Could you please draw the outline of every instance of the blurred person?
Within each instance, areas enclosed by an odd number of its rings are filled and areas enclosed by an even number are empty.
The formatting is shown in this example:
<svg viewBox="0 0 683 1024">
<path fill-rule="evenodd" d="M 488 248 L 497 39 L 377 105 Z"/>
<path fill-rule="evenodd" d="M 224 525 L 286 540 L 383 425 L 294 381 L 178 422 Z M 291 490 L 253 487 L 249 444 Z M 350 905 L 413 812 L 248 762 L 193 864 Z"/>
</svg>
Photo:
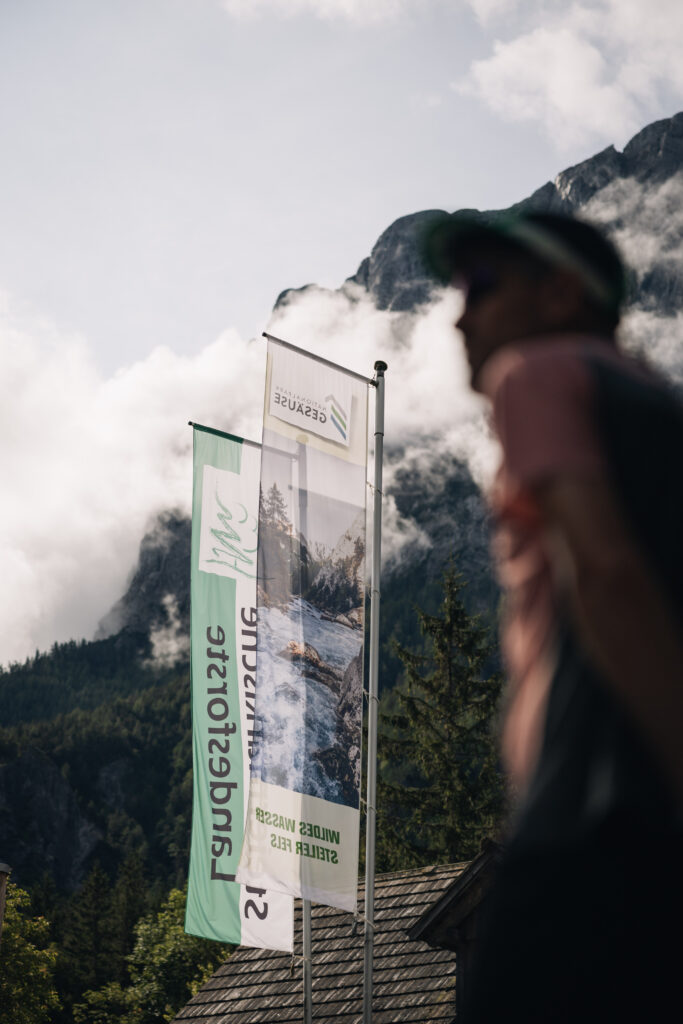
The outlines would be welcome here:
<svg viewBox="0 0 683 1024">
<path fill-rule="evenodd" d="M 502 647 L 509 682 L 500 744 L 515 806 L 497 880 L 490 895 L 474 973 L 465 995 L 464 1024 L 508 1022 L 677 1020 L 683 1013 L 678 981 L 683 913 L 683 498 L 683 409 L 672 388 L 644 365 L 620 351 L 615 337 L 625 293 L 625 274 L 617 251 L 597 229 L 573 217 L 539 211 L 504 215 L 446 214 L 432 223 L 425 239 L 425 258 L 438 279 L 464 292 L 464 310 L 456 325 L 463 334 L 473 388 L 489 399 L 503 460 L 490 498 L 496 526 L 493 547 L 504 596 Z"/>
</svg>

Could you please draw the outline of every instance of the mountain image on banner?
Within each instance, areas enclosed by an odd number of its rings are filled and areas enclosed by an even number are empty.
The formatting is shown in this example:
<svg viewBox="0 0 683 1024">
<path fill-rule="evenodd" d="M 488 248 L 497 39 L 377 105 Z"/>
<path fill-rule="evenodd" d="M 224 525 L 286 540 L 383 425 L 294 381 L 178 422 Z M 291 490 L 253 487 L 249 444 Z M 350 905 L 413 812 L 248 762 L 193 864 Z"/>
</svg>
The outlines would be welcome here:
<svg viewBox="0 0 683 1024">
<path fill-rule="evenodd" d="M 365 530 L 365 510 L 344 501 L 306 491 L 305 533 L 294 524 L 303 515 L 299 507 L 292 507 L 291 460 L 275 458 L 268 464 L 275 474 L 262 480 L 259 526 L 259 635 L 265 646 L 259 652 L 259 704 L 264 734 L 268 736 L 267 760 L 264 756 L 256 733 L 252 765 L 264 781 L 336 803 L 359 807 Z"/>
<path fill-rule="evenodd" d="M 320 565 L 305 596 L 321 611 L 322 618 L 331 617 L 341 624 L 361 629 L 363 609 L 365 545 L 365 510 L 358 513 L 351 526 L 342 536 L 332 551 L 321 550 L 316 561 Z"/>
</svg>

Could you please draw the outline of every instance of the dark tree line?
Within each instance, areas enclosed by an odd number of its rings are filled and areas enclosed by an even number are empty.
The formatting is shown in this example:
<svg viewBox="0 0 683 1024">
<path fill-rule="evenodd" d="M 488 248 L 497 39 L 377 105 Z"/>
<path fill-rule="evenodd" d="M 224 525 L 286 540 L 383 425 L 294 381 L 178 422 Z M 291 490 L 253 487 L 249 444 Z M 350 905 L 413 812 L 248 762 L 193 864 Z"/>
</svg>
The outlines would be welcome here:
<svg viewBox="0 0 683 1024">
<path fill-rule="evenodd" d="M 379 785 L 378 790 L 378 869 L 385 870 L 470 859 L 476 855 L 484 839 L 491 837 L 498 831 L 504 807 L 504 788 L 498 761 L 495 727 L 502 682 L 497 666 L 497 649 L 486 626 L 467 612 L 462 597 L 465 584 L 452 566 L 443 575 L 443 599 L 436 615 L 416 612 L 425 647 L 420 653 L 397 644 L 397 653 L 404 669 L 401 679 L 385 702 L 389 707 L 381 717 Z"/>
</svg>

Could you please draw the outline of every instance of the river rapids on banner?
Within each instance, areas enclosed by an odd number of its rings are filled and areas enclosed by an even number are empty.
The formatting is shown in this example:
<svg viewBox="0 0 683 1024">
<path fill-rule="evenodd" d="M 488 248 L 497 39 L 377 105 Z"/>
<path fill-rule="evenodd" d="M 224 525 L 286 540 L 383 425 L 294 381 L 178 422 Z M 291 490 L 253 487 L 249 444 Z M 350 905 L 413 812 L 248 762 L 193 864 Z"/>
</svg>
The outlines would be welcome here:
<svg viewBox="0 0 683 1024">
<path fill-rule="evenodd" d="M 358 788 L 354 781 L 359 771 L 360 757 L 361 670 L 362 630 L 332 621 L 307 601 L 298 598 L 290 601 L 285 612 L 275 607 L 259 609 L 259 654 L 257 666 L 257 720 L 251 772 L 267 783 L 337 803 L 358 807 Z M 358 704 L 357 712 L 348 713 L 349 696 Z M 356 679 L 349 683 L 349 671 L 356 658 Z M 358 728 L 349 727 L 349 717 L 357 721 Z"/>
</svg>

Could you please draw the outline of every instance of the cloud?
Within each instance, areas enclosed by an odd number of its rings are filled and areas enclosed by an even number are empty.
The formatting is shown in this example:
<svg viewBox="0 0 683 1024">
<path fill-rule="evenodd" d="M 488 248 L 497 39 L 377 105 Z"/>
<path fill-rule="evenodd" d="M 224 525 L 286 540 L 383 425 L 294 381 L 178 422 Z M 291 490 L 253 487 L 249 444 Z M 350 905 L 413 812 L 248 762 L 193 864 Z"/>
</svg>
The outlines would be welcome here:
<svg viewBox="0 0 683 1024">
<path fill-rule="evenodd" d="M 683 170 L 658 185 L 645 185 L 632 178 L 618 178 L 599 190 L 581 210 L 582 216 L 604 227 L 617 246 L 630 270 L 635 275 L 637 292 L 635 303 L 627 312 L 620 329 L 620 340 L 626 350 L 644 359 L 677 385 L 683 387 L 683 239 Z"/>
<path fill-rule="evenodd" d="M 583 208 L 582 214 L 607 229 L 636 279 L 638 294 L 634 307 L 628 311 L 620 331 L 623 347 L 645 359 L 678 385 L 683 387 L 683 314 L 680 310 L 683 299 L 683 208 L 680 203 L 683 192 L 683 172 L 679 172 L 657 186 L 645 186 L 632 178 L 616 179 L 598 192 Z"/>
<path fill-rule="evenodd" d="M 399 563 L 408 551 L 412 554 L 427 551 L 431 544 L 429 537 L 423 529 L 412 519 L 407 519 L 401 516 L 397 508 L 395 498 L 390 494 L 385 497 L 383 502 L 382 523 L 382 565 L 387 566 L 393 566 Z M 385 489 L 390 486 L 390 482 L 395 466 L 389 466 L 383 485 Z M 368 565 L 372 555 L 372 533 L 368 537 Z"/>
<path fill-rule="evenodd" d="M 453 6 L 452 0 L 222 0 L 222 5 L 229 15 L 241 19 L 248 19 L 263 16 L 274 16 L 289 18 L 307 14 L 326 20 L 341 20 L 357 24 L 370 24 L 389 21 L 407 15 L 423 12 L 430 7 Z M 521 0 L 456 0 L 455 6 L 470 7 L 482 24 L 488 23 L 492 18 L 507 14 L 517 9 Z"/>
<path fill-rule="evenodd" d="M 612 237 L 630 267 L 637 273 L 640 280 L 656 265 L 668 264 L 683 276 L 683 209 L 681 203 L 683 192 L 683 171 L 673 175 L 660 185 L 646 188 L 632 178 L 617 179 L 599 191 L 582 210 L 586 217 L 610 228 Z"/>
<path fill-rule="evenodd" d="M 683 65 L 680 60 L 680 40 L 683 36 L 683 6 L 676 0 L 596 0 L 560 5 L 550 0 L 521 4 L 515 19 L 516 36 L 494 40 L 491 55 L 472 64 L 467 76 L 453 85 L 459 91 L 477 97 L 498 114 L 513 121 L 537 121 L 561 149 L 596 138 L 625 140 L 646 122 L 662 113 L 662 98 L 668 91 L 679 95 L 683 84 Z M 510 14 L 512 4 L 471 0 L 491 22 L 496 14 Z"/>
<path fill-rule="evenodd" d="M 61 335 L 51 324 L 17 315 L 7 303 L 0 311 L 0 348 L 3 370 L 0 380 L 0 458 L 6 487 L 0 512 L 0 563 L 2 567 L 0 664 L 20 659 L 59 640 L 92 636 L 99 620 L 121 595 L 145 529 L 158 512 L 175 506 L 189 512 L 191 497 L 191 433 L 187 420 L 209 423 L 249 437 L 259 437 L 265 345 L 260 341 L 248 345 L 231 331 L 190 359 L 160 347 L 147 358 L 104 380 L 95 370 L 83 338 Z"/>
<path fill-rule="evenodd" d="M 620 332 L 621 341 L 625 349 L 642 358 L 669 379 L 683 391 L 683 346 L 681 342 L 683 335 L 683 311 L 673 316 L 660 316 L 650 310 L 634 309 L 626 317 Z"/>
<path fill-rule="evenodd" d="M 626 350 L 645 359 L 653 367 L 680 387 L 683 387 L 683 314 L 681 307 L 683 300 L 683 208 L 680 203 L 683 192 L 683 170 L 657 185 L 645 185 L 633 178 L 617 178 L 599 190 L 581 211 L 582 215 L 605 229 L 635 276 L 637 295 L 634 305 L 628 310 L 620 329 L 620 339 Z"/>
<path fill-rule="evenodd" d="M 515 12 L 518 8 L 521 0 L 467 0 L 467 4 L 471 8 L 482 25 L 486 25 L 494 19 L 509 15 Z"/>
<path fill-rule="evenodd" d="M 242 19 L 266 16 L 292 17 L 309 14 L 324 20 L 339 20 L 361 25 L 374 24 L 395 19 L 406 13 L 411 13 L 432 4 L 435 0 L 364 0 L 223 0 L 222 5 L 231 16 Z"/>
<path fill-rule="evenodd" d="M 508 43 L 494 42 L 494 56 L 472 64 L 469 91 L 480 98 L 497 113 L 512 120 L 539 121 L 560 146 L 570 147 L 592 134 L 598 134 L 609 125 L 620 133 L 630 131 L 637 122 L 637 109 L 632 99 L 615 83 L 610 81 L 607 61 L 593 44 L 567 28 L 552 29 L 539 28 Z"/>
<path fill-rule="evenodd" d="M 155 627 L 150 631 L 151 655 L 147 663 L 153 667 L 162 668 L 171 668 L 179 662 L 188 660 L 190 652 L 190 635 L 181 620 L 176 596 L 170 593 L 165 595 L 162 601 L 166 616 L 166 622 Z"/>
</svg>

